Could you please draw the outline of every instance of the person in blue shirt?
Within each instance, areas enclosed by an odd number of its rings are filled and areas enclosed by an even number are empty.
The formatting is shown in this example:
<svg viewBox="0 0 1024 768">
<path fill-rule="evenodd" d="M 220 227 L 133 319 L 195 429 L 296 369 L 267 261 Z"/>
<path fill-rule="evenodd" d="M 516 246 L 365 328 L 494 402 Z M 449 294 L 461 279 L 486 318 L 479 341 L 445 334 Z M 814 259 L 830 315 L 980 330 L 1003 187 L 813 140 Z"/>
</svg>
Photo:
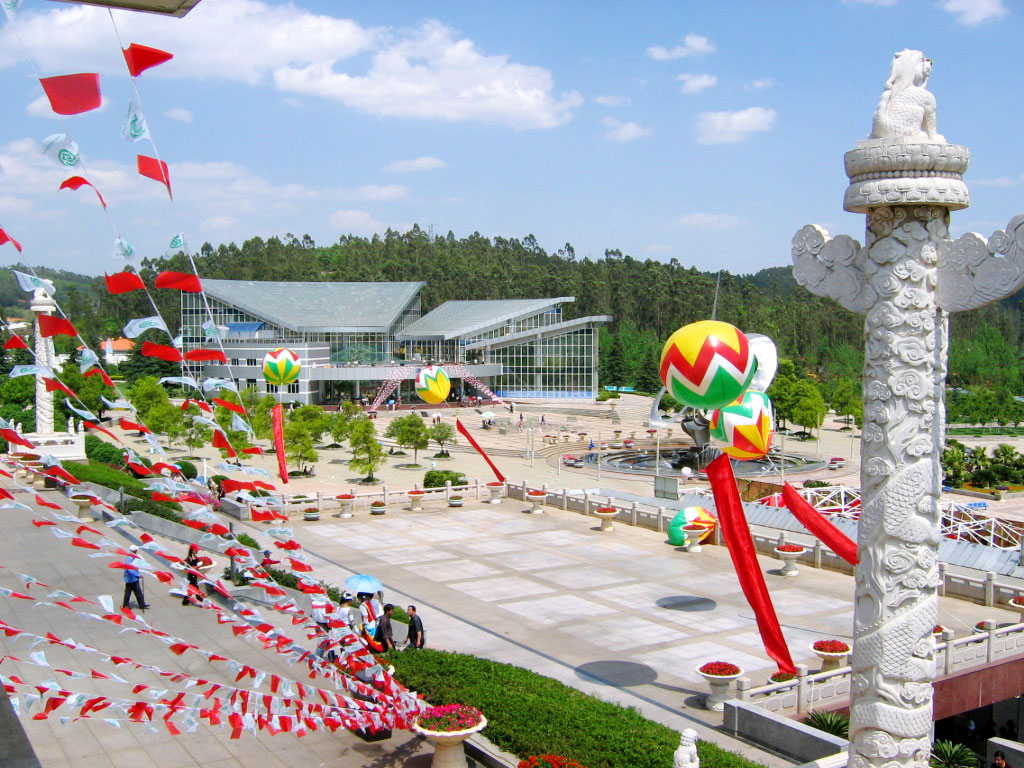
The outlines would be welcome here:
<svg viewBox="0 0 1024 768">
<path fill-rule="evenodd" d="M 144 563 L 137 555 L 138 549 L 137 545 L 130 545 L 129 550 L 132 554 L 126 561 L 127 568 L 123 569 L 125 587 L 122 608 L 129 608 L 131 597 L 134 594 L 139 609 L 146 609 L 150 607 L 145 601 L 142 586 L 142 577 L 138 568 Z"/>
</svg>

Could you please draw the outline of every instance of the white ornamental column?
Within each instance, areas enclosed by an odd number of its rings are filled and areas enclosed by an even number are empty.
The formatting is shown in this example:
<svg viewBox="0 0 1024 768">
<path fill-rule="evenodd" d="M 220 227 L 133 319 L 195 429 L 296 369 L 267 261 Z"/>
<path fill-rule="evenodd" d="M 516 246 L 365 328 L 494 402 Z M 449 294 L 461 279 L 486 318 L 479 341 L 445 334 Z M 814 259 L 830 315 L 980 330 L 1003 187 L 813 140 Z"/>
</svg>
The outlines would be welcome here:
<svg viewBox="0 0 1024 768">
<path fill-rule="evenodd" d="M 54 416 L 53 393 L 46 390 L 45 383 L 37 374 L 35 384 L 36 434 L 54 434 Z M 54 370 L 54 354 L 51 339 L 43 337 L 39 331 L 38 318 L 35 322 L 35 363 Z M 54 300 L 41 287 L 34 290 L 31 309 L 37 317 L 42 314 L 52 315 L 56 307 Z"/>
<path fill-rule="evenodd" d="M 849 765 L 855 768 L 929 766 L 935 643 L 931 631 L 937 620 L 940 460 L 944 439 L 944 392 L 946 376 L 948 313 L 980 306 L 1015 292 L 1024 282 L 1024 214 L 987 239 L 970 233 L 953 242 L 949 237 L 949 212 L 969 206 L 968 190 L 961 179 L 971 155 L 966 147 L 949 144 L 936 130 L 935 99 L 925 87 L 932 65 L 919 51 L 897 52 L 869 137 L 844 156 L 849 183 L 843 206 L 848 211 L 866 213 L 866 246 L 844 235 L 831 239 L 821 227 L 807 225 L 793 237 L 794 277 L 816 295 L 833 298 L 846 308 L 865 315 L 864 420 L 861 450 L 862 509 L 858 535 L 859 564 L 856 570 Z"/>
</svg>

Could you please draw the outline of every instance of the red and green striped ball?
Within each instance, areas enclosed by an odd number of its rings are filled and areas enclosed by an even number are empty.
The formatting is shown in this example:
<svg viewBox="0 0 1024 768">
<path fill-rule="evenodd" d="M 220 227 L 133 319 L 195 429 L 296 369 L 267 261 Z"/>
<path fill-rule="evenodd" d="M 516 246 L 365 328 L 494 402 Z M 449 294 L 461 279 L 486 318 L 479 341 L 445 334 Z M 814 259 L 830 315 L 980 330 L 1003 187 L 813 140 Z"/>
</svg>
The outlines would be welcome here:
<svg viewBox="0 0 1024 768">
<path fill-rule="evenodd" d="M 741 397 L 751 382 L 757 369 L 757 362 L 746 337 L 738 328 L 727 323 L 709 320 L 696 322 L 682 327 L 672 334 L 663 347 L 660 364 L 660 376 L 670 395 L 684 405 L 703 410 L 720 408 Z"/>
<path fill-rule="evenodd" d="M 774 433 L 773 408 L 770 399 L 765 393 L 758 391 L 749 391 L 744 394 L 743 398 L 713 412 L 710 421 L 710 436 L 715 445 L 724 453 L 737 460 L 751 460 L 760 458 L 767 454 L 771 446 Z"/>
</svg>

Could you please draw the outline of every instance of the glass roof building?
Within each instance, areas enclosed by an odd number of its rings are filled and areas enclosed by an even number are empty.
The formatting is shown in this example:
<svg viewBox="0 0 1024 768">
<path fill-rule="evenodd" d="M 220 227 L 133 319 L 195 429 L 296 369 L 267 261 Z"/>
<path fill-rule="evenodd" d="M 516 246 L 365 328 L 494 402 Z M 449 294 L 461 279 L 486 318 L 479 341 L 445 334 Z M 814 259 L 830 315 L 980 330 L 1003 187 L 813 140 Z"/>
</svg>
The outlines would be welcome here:
<svg viewBox="0 0 1024 768">
<path fill-rule="evenodd" d="M 480 393 L 472 386 L 477 380 L 503 398 L 591 399 L 597 396 L 598 325 L 613 319 L 605 315 L 564 320 L 562 306 L 574 302 L 574 297 L 446 302 L 424 315 L 419 301 L 423 282 L 351 283 L 206 280 L 202 281 L 214 322 L 209 323 L 202 295 L 182 292 L 182 333 L 185 350 L 216 347 L 215 334 L 220 336 L 229 364 L 193 363 L 192 374 L 233 379 L 240 388 L 252 386 L 294 402 L 334 404 L 347 399 L 372 398 L 386 380 L 400 380 L 399 396 L 406 402 L 413 398 L 412 383 L 419 368 L 430 363 L 444 365 L 453 381 L 453 398 Z M 298 355 L 302 364 L 299 380 L 280 391 L 262 380 L 263 355 L 278 347 L 287 347 Z"/>
</svg>

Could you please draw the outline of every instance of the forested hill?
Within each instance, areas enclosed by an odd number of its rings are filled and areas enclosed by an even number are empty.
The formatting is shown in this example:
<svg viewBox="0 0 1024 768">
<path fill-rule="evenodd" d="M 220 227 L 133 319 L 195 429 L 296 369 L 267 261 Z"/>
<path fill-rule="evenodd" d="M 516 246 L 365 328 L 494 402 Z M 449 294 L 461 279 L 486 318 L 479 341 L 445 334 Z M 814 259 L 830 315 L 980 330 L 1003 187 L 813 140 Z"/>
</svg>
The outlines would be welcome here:
<svg viewBox="0 0 1024 768">
<path fill-rule="evenodd" d="M 601 259 L 577 258 L 570 244 L 551 254 L 542 249 L 532 235 L 522 239 L 488 238 L 478 235 L 433 237 L 416 226 L 405 234 L 391 231 L 371 239 L 347 236 L 334 245 L 317 247 L 310 238 L 252 239 L 240 245 L 204 246 L 196 257 L 199 275 L 210 278 L 297 281 L 425 281 L 422 297 L 425 312 L 450 299 L 483 299 L 576 296 L 576 302 L 563 307 L 568 317 L 613 314 L 617 322 L 602 334 L 602 383 L 648 384 L 662 343 L 678 326 L 711 316 L 717 276 L 674 261 L 638 260 L 611 250 Z M 824 381 L 860 376 L 863 320 L 828 300 L 817 298 L 795 284 L 788 266 L 779 266 L 750 275 L 722 274 L 717 318 L 771 337 L 797 367 Z M 1017 299 L 954 317 L 951 365 L 953 382 L 1009 387 L 1020 393 L 1022 380 L 1019 369 L 1020 310 Z M 87 336 L 117 335 L 127 319 L 153 314 L 145 297 L 135 293 L 109 297 L 101 279 L 39 269 L 39 275 L 58 277 L 61 306 Z M 186 257 L 180 255 L 144 261 L 142 273 L 149 285 L 155 272 L 163 270 L 191 271 Z M 6 308 L 27 306 L 27 295 L 19 289 L 8 269 L 0 277 L 0 301 Z M 176 328 L 179 310 L 177 291 L 153 292 L 172 328 Z M 998 352 L 999 370 L 985 371 L 987 357 Z M 615 346 L 616 359 L 609 371 L 607 356 Z"/>
</svg>

